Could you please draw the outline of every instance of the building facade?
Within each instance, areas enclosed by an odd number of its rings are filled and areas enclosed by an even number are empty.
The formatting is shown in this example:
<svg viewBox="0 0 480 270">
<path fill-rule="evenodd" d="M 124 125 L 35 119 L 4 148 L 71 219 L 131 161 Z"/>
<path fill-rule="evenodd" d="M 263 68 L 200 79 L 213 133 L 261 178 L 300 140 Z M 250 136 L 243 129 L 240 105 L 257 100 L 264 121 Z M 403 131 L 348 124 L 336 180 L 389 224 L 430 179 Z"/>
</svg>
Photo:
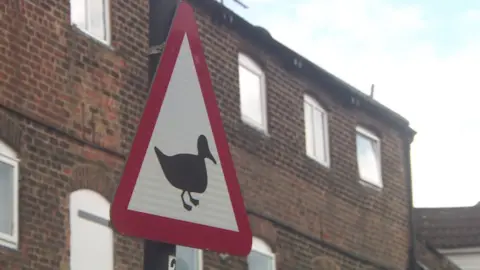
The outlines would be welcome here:
<svg viewBox="0 0 480 270">
<path fill-rule="evenodd" d="M 475 205 L 468 207 L 436 208 L 414 208 L 414 214 L 415 226 L 417 229 L 419 239 L 421 239 L 437 250 L 439 254 L 441 254 L 457 265 L 460 269 L 471 270 L 480 270 L 480 202 Z"/>
<path fill-rule="evenodd" d="M 214 0 L 189 0 L 195 9 L 202 41 L 254 236 L 251 254 L 246 259 L 183 247 L 178 247 L 178 255 L 191 263 L 193 269 L 269 269 L 408 269 L 412 255 L 410 154 L 409 147 L 414 135 L 406 120 L 276 41 L 263 29 L 250 24 Z M 71 0 L 41 1 L 8 0 L 0 3 L 0 28 L 2 32 L 0 44 L 0 188 L 0 269 L 142 269 L 142 241 L 117 234 L 109 227 L 109 208 L 148 94 L 148 0 L 103 1 Z"/>
</svg>

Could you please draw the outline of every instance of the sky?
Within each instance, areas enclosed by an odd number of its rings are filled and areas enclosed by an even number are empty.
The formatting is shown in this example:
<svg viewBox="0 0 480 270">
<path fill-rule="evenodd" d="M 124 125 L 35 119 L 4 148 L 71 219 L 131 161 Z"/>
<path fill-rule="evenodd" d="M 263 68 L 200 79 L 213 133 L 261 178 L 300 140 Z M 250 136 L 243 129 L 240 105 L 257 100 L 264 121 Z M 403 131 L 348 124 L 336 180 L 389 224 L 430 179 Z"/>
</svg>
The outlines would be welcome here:
<svg viewBox="0 0 480 270">
<path fill-rule="evenodd" d="M 375 99 L 407 118 L 417 133 L 412 146 L 412 169 L 414 201 L 415 207 L 446 207 L 471 206 L 480 201 L 480 174 L 476 168 L 477 153 L 480 154 L 480 117 L 478 101 L 480 86 L 480 37 L 480 0 L 451 1 L 447 0 L 278 0 L 240 0 L 249 7 L 244 9 L 232 0 L 224 0 L 224 4 L 251 23 L 266 28 L 275 39 L 362 91 L 369 93 L 371 84 L 375 84 Z"/>
</svg>

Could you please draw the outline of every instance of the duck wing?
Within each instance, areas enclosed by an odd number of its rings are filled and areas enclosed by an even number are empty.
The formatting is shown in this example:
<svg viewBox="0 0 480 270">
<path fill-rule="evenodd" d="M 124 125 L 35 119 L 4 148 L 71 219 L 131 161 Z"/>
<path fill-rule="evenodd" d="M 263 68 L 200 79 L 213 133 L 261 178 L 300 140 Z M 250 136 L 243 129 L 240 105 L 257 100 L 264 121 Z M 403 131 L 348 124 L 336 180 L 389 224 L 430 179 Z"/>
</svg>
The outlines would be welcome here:
<svg viewBox="0 0 480 270">
<path fill-rule="evenodd" d="M 179 189 L 184 190 L 190 192 L 203 193 L 205 190 L 208 182 L 207 177 L 207 173 L 204 159 L 199 157 L 195 155 L 187 154 L 178 154 L 167 158 L 169 159 L 167 163 L 165 163 L 164 172 L 167 179 L 173 186 Z"/>
<path fill-rule="evenodd" d="M 179 154 L 171 156 L 167 156 L 156 147 L 154 149 L 165 176 L 171 185 L 181 190 L 192 192 L 203 192 L 206 187 L 207 178 L 205 164 L 204 160 L 195 155 L 189 154 Z"/>
</svg>

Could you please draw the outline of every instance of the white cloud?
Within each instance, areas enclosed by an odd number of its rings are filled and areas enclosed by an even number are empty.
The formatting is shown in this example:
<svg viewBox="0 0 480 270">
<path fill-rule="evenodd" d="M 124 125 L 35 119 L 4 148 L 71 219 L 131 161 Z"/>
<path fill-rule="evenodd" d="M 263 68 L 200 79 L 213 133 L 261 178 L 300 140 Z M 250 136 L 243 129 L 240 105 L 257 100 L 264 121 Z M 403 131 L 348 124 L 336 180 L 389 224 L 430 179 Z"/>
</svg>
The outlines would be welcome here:
<svg viewBox="0 0 480 270">
<path fill-rule="evenodd" d="M 265 3 L 270 3 L 274 1 L 275 0 L 237 0 L 240 1 L 242 3 L 247 4 L 247 6 L 260 3 L 262 4 Z M 233 1 L 235 0 L 231 0 Z"/>
<path fill-rule="evenodd" d="M 465 22 L 472 23 L 476 23 L 480 22 L 480 9 L 473 9 L 466 11 L 462 16 L 465 21 Z"/>
<path fill-rule="evenodd" d="M 254 8 L 255 6 L 256 5 L 261 4 L 265 4 L 274 2 L 274 0 L 216 0 L 216 1 L 221 2 L 223 1 L 224 4 L 228 6 L 235 6 L 239 4 L 240 3 L 250 8 Z"/>
<path fill-rule="evenodd" d="M 344 35 L 351 38 L 380 41 L 403 34 L 407 31 L 416 31 L 422 29 L 426 26 L 419 9 L 414 6 L 406 6 L 408 7 L 386 5 L 384 1 L 376 0 L 338 0 L 334 1 L 324 0 L 318 0 L 314 1 L 310 1 L 299 4 L 296 11 L 296 19 L 301 19 L 296 22 L 312 30 L 319 31 L 326 31 Z"/>
<path fill-rule="evenodd" d="M 470 42 L 447 54 L 438 52 L 436 43 L 425 38 L 420 39 L 422 31 L 426 31 L 431 27 L 430 22 L 426 20 L 422 9 L 417 6 L 394 6 L 380 0 L 306 0 L 295 5 L 295 9 L 284 14 L 276 13 L 271 10 L 268 17 L 257 17 L 250 20 L 267 28 L 276 39 L 350 83 L 367 92 L 373 82 L 376 86 L 375 98 L 409 119 L 415 129 L 419 132 L 413 145 L 413 171 L 416 205 L 458 205 L 473 204 L 480 200 L 478 180 L 480 176 L 476 169 L 476 153 L 480 153 L 480 116 L 477 100 L 480 96 L 480 85 L 477 74 L 480 69 L 480 39 L 471 38 Z M 469 19 L 476 18 L 480 13 L 472 11 L 466 15 Z"/>
</svg>

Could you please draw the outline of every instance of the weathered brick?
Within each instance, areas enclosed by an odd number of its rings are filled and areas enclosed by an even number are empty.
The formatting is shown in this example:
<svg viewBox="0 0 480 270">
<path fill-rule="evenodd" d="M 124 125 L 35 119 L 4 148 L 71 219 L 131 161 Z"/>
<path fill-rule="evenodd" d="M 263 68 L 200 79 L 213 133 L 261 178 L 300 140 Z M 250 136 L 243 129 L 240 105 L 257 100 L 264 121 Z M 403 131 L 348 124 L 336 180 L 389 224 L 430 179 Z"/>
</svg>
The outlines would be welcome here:
<svg viewBox="0 0 480 270">
<path fill-rule="evenodd" d="M 381 264 L 400 269 L 406 269 L 409 243 L 407 189 L 403 145 L 408 138 L 390 124 L 357 108 L 347 108 L 341 100 L 325 91 L 327 85 L 318 85 L 288 71 L 274 53 L 265 50 L 222 24 L 214 23 L 207 8 L 195 4 L 200 32 L 218 102 L 254 233 L 271 244 L 277 256 L 278 269 L 361 269 L 379 269 Z M 83 187 L 95 190 L 110 200 L 123 169 L 124 157 L 128 152 L 148 94 L 147 59 L 148 1 L 123 0 L 111 2 L 112 46 L 108 47 L 92 39 L 70 24 L 69 1 L 31 1 L 9 0 L 0 3 L 0 138 L 20 152 L 20 250 L 16 251 L 0 248 L 0 269 L 67 269 L 69 258 L 68 194 Z M 266 71 L 269 136 L 265 136 L 243 123 L 240 119 L 237 52 L 248 52 L 260 62 Z M 306 157 L 303 117 L 303 96 L 305 92 L 313 93 L 329 112 L 331 168 L 327 169 Z M 360 123 L 373 127 L 381 134 L 384 190 L 376 191 L 359 183 L 355 150 L 355 126 Z M 141 241 L 115 235 L 116 269 L 141 269 L 142 259 Z M 224 261 L 212 252 L 204 252 L 205 269 L 246 269 L 246 259 L 234 257 Z"/>
</svg>

